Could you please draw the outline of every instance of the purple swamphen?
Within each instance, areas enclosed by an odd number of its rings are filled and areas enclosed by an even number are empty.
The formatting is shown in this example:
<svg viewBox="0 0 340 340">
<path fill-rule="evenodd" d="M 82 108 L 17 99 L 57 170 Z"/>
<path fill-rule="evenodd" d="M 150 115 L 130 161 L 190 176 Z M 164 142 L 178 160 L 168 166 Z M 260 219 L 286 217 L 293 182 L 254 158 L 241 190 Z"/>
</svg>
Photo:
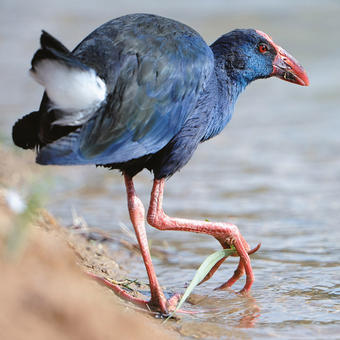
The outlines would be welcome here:
<svg viewBox="0 0 340 340">
<path fill-rule="evenodd" d="M 309 84 L 308 77 L 300 64 L 263 32 L 252 29 L 238 29 L 223 35 L 209 47 L 195 30 L 179 22 L 163 17 L 146 14 L 133 14 L 114 19 L 104 24 L 91 33 L 71 52 L 60 42 L 44 31 L 41 36 L 41 48 L 33 55 L 31 74 L 45 89 L 40 108 L 17 121 L 13 128 L 13 140 L 18 147 L 37 150 L 36 162 L 40 164 L 72 165 L 93 164 L 119 170 L 124 174 L 129 211 L 150 282 L 151 296 L 150 301 L 134 298 L 118 286 L 111 285 L 112 289 L 121 296 L 135 303 L 165 314 L 175 306 L 179 296 L 166 300 L 155 274 L 150 255 L 145 228 L 145 208 L 134 190 L 133 177 L 145 168 L 153 172 L 154 180 L 149 207 L 146 219 L 151 226 L 161 230 L 174 230 L 208 234 L 216 238 L 225 249 L 234 245 L 240 258 L 238 266 L 234 274 L 221 288 L 229 287 L 245 273 L 246 282 L 242 292 L 249 292 L 254 278 L 248 254 L 258 249 L 251 250 L 235 225 L 228 223 L 219 223 L 173 218 L 164 213 L 162 206 L 165 179 L 180 169 L 188 162 L 199 144 L 219 134 L 231 119 L 237 97 L 252 80 L 274 76 L 293 83 L 305 86 Z M 223 261 L 219 261 L 204 280 L 209 279 Z"/>
</svg>

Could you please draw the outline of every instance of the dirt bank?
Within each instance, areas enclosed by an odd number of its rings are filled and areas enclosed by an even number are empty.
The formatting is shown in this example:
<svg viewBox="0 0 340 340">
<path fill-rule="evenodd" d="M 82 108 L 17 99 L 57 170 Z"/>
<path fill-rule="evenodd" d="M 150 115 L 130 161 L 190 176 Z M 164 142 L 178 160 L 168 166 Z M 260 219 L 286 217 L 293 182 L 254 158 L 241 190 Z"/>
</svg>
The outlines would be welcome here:
<svg viewBox="0 0 340 340">
<path fill-rule="evenodd" d="M 124 304 L 111 292 L 87 277 L 83 272 L 90 271 L 119 280 L 126 278 L 124 270 L 113 261 L 112 255 L 101 242 L 94 241 L 85 233 L 74 232 L 61 227 L 55 219 L 44 210 L 38 209 L 33 219 L 21 217 L 23 209 L 13 193 L 24 192 L 34 176 L 43 170 L 33 164 L 32 155 L 15 154 L 0 147 L 0 274 L 0 339 L 36 339 L 146 339 L 154 339 L 158 337 L 164 339 L 177 338 L 176 334 L 171 332 L 160 325 L 158 321 L 135 311 Z"/>
</svg>

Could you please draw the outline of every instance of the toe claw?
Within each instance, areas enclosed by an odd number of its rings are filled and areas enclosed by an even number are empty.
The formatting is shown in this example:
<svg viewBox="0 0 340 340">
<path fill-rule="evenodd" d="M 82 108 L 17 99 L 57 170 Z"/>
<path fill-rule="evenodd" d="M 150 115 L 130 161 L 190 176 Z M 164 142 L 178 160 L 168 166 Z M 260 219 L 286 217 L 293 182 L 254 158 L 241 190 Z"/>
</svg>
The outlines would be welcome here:
<svg viewBox="0 0 340 340">
<path fill-rule="evenodd" d="M 258 251 L 261 246 L 261 244 L 260 242 L 257 246 L 252 249 L 248 251 L 248 255 L 250 255 Z"/>
</svg>

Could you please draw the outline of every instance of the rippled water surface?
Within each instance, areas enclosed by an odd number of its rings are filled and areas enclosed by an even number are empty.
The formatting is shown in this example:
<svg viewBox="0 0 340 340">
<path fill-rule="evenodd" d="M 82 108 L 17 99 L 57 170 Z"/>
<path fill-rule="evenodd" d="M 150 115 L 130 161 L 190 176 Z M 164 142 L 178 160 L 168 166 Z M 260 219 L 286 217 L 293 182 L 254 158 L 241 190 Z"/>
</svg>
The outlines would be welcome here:
<svg viewBox="0 0 340 340">
<path fill-rule="evenodd" d="M 311 87 L 303 88 L 274 79 L 254 83 L 242 94 L 231 122 L 220 136 L 200 146 L 192 160 L 182 171 L 166 183 L 164 205 L 168 215 L 232 222 L 238 225 L 243 235 L 252 246 L 262 241 L 261 251 L 251 257 L 256 279 L 252 292 L 252 298 L 239 297 L 231 291 L 213 291 L 212 289 L 226 281 L 236 267 L 238 259 L 228 259 L 212 279 L 195 290 L 195 305 L 186 304 L 186 309 L 200 312 L 192 316 L 183 316 L 178 325 L 179 330 L 185 337 L 252 339 L 276 338 L 289 339 L 340 339 L 340 224 L 340 43 L 338 34 L 340 30 L 340 3 L 336 1 L 287 1 L 279 3 L 272 1 L 210 1 L 174 1 L 163 7 L 157 1 L 97 1 L 95 7 L 89 0 L 77 5 L 62 0 L 47 7 L 42 1 L 23 2 L 5 1 L 0 3 L 0 57 L 2 80 L 0 84 L 1 136 L 5 141 L 9 140 L 9 127 L 20 114 L 37 108 L 42 91 L 26 75 L 30 59 L 38 44 L 39 30 L 43 28 L 60 38 L 70 48 L 102 22 L 128 12 L 152 12 L 179 19 L 194 27 L 210 42 L 219 35 L 236 27 L 254 27 L 271 34 L 275 40 L 300 60 L 310 75 Z M 111 232 L 119 238 L 126 238 L 119 225 L 124 224 L 132 231 L 127 213 L 123 181 L 119 174 L 102 169 L 71 167 L 66 169 L 51 168 L 51 172 L 57 179 L 48 208 L 66 224 L 71 222 L 71 206 L 93 226 L 100 227 Z M 147 228 L 153 246 L 166 248 L 167 257 L 154 259 L 159 279 L 168 292 L 182 291 L 203 259 L 218 248 L 216 241 L 206 236 L 172 232 L 163 232 Z M 147 204 L 152 183 L 152 176 L 145 172 L 135 178 L 137 189 L 143 201 Z M 140 259 L 136 257 L 129 276 L 147 280 Z M 242 288 L 243 281 L 236 284 L 235 289 Z"/>
</svg>

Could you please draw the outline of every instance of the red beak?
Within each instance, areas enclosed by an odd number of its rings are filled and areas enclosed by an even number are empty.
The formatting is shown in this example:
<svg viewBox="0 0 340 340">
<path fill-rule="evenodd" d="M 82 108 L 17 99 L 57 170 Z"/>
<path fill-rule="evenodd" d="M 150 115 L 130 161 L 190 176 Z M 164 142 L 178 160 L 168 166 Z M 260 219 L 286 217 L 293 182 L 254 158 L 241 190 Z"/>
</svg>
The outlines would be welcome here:
<svg viewBox="0 0 340 340">
<path fill-rule="evenodd" d="M 273 62 L 273 71 L 270 76 L 275 76 L 286 81 L 300 85 L 305 86 L 309 86 L 309 80 L 307 75 L 304 69 L 294 57 L 289 54 L 282 48 L 274 43 L 271 37 L 265 33 L 259 30 L 255 30 L 258 34 L 263 36 L 267 41 L 271 43 L 276 50 L 277 54 Z"/>
<path fill-rule="evenodd" d="M 300 65 L 298 61 L 279 46 L 276 45 L 277 54 L 273 62 L 273 71 L 271 76 L 275 76 L 281 79 L 300 85 L 305 86 L 309 86 L 309 80 L 304 68 Z"/>
</svg>

